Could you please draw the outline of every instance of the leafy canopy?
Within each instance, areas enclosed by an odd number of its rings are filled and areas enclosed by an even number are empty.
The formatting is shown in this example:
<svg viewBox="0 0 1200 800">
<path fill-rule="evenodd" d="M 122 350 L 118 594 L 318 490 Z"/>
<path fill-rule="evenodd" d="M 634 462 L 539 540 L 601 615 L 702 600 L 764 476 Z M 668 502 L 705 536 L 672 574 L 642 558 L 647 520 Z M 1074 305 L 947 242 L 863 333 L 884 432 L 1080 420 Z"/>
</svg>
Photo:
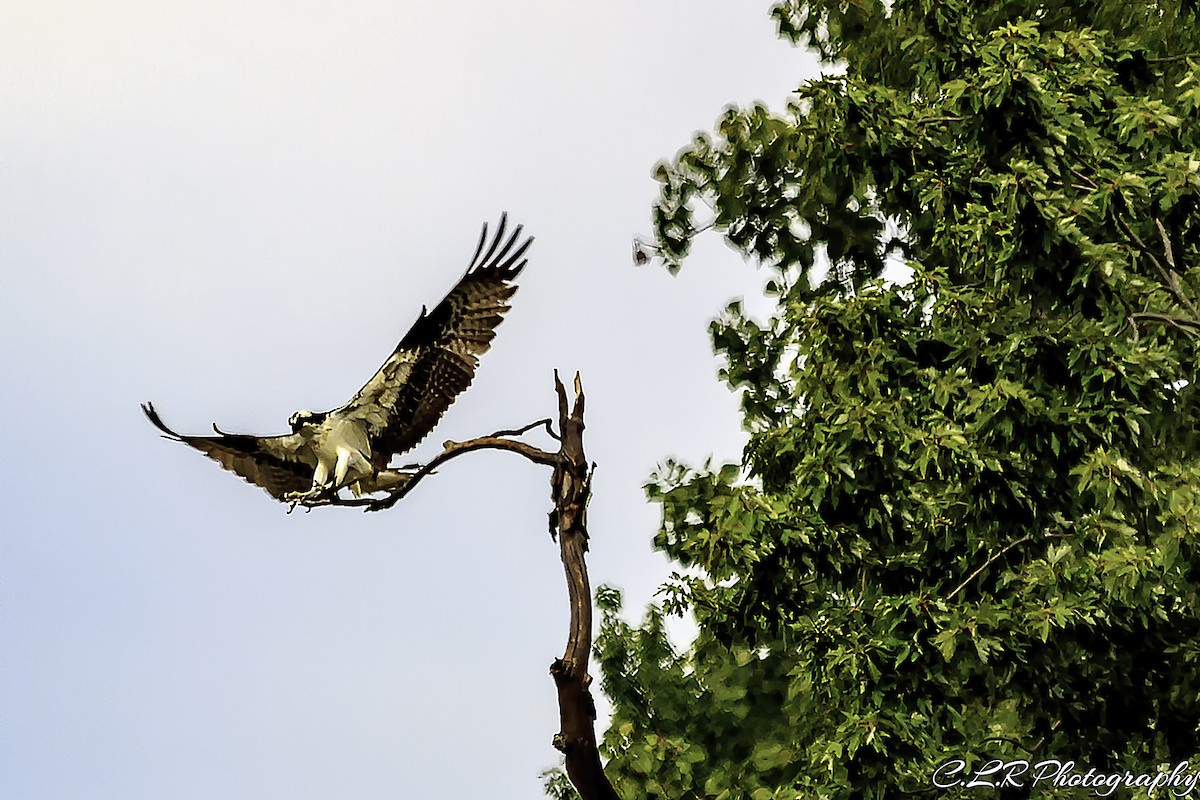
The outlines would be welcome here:
<svg viewBox="0 0 1200 800">
<path fill-rule="evenodd" d="M 641 627 L 621 622 L 617 597 L 603 593 L 599 664 L 615 713 L 605 740 L 610 774 L 623 798 L 884 798 L 929 789 L 932 770 L 948 757 L 1075 760 L 1085 769 L 1144 772 L 1200 754 L 1200 422 L 1195 371 L 1200 317 L 1200 30 L 1195 3 L 923 0 L 784 0 L 773 9 L 782 35 L 815 48 L 841 71 L 802 86 L 784 111 L 735 107 L 655 173 L 663 187 L 655 211 L 658 256 L 676 270 L 708 217 L 731 245 L 768 268 L 777 311 L 760 325 L 733 303 L 711 328 L 726 383 L 740 391 L 749 441 L 742 465 L 714 470 L 667 463 L 647 489 L 664 513 L 656 544 L 682 566 Z M 663 612 L 694 612 L 701 634 L 688 653 L 675 653 L 662 633 Z"/>
</svg>

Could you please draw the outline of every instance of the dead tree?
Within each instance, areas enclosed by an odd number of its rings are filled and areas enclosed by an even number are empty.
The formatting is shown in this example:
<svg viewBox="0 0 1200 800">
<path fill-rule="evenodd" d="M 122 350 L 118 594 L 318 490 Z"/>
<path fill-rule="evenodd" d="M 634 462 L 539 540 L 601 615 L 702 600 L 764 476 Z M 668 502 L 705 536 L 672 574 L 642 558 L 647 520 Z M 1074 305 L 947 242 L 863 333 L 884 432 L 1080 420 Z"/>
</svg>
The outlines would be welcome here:
<svg viewBox="0 0 1200 800">
<path fill-rule="evenodd" d="M 582 800 L 620 800 L 603 771 L 595 731 L 596 708 L 590 690 L 589 662 L 592 639 L 593 608 L 585 557 L 588 546 L 587 513 L 593 467 L 587 462 L 583 446 L 585 398 L 578 373 L 574 378 L 575 401 L 569 404 L 567 392 L 556 371 L 555 386 L 558 399 L 558 433 L 550 419 L 542 419 L 518 429 L 501 431 L 464 442 L 445 442 L 442 453 L 414 472 L 405 486 L 383 499 L 332 499 L 329 504 L 365 506 L 367 510 L 389 509 L 438 467 L 467 452 L 484 449 L 508 450 L 552 469 L 551 482 L 553 509 L 549 514 L 549 533 L 559 546 L 567 582 L 570 607 L 570 629 L 563 657 L 555 659 L 549 668 L 557 689 L 561 726 L 552 743 L 564 754 L 567 775 Z M 542 426 L 559 444 L 558 452 L 548 452 L 514 437 Z"/>
</svg>

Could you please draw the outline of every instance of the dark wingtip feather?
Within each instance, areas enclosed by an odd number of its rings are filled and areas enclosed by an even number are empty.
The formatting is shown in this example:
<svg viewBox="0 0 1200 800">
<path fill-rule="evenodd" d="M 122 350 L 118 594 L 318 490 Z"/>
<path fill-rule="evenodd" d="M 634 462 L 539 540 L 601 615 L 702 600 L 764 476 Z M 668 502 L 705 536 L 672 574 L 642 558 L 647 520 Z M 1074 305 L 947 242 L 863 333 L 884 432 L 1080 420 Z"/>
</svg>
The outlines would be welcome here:
<svg viewBox="0 0 1200 800">
<path fill-rule="evenodd" d="M 488 224 L 484 222 L 476 249 L 469 263 L 468 272 L 475 266 L 486 240 L 488 231 Z"/>
<path fill-rule="evenodd" d="M 507 221 L 507 212 L 502 212 L 501 218 L 495 234 L 487 251 L 482 257 L 478 257 L 478 252 L 468 268 L 468 272 L 478 272 L 488 269 L 489 265 L 496 250 L 503 238 L 506 229 Z M 487 226 L 485 222 L 484 229 L 484 234 L 486 235 Z"/>
<path fill-rule="evenodd" d="M 512 239 L 506 247 L 504 255 L 508 256 L 506 261 L 502 263 L 497 263 L 494 267 L 495 272 L 505 279 L 515 278 L 527 264 L 527 259 L 521 260 L 514 268 L 513 266 L 525 253 L 534 241 L 534 237 L 530 236 L 516 250 L 509 255 L 508 251 L 520 230 L 519 226 Z M 497 257 L 497 262 L 501 261 Z"/>
<path fill-rule="evenodd" d="M 142 410 L 152 424 L 157 428 L 168 438 L 178 441 L 183 441 L 183 437 L 168 427 L 164 423 L 151 402 L 141 404 Z"/>
<path fill-rule="evenodd" d="M 433 343 L 453 312 L 447 301 L 459 288 L 476 280 L 498 278 L 502 281 L 509 282 L 515 279 L 528 262 L 522 258 L 534 240 L 530 235 L 514 250 L 514 245 L 522 235 L 524 225 L 518 225 L 505 242 L 508 212 L 504 212 L 485 253 L 481 254 L 487 241 L 488 225 L 484 224 L 476 252 L 458 286 L 431 312 L 423 306 L 420 316 L 400 341 L 397 350 Z M 515 287 L 510 283 L 510 289 Z"/>
<path fill-rule="evenodd" d="M 522 242 L 523 224 L 517 225 L 505 242 L 505 235 L 508 213 L 504 212 L 487 252 L 480 257 L 482 240 L 468 270 L 468 274 L 479 274 L 494 275 L 505 280 L 515 278 L 528 262 L 520 260 L 534 240 L 533 236 L 527 236 Z M 484 230 L 486 235 L 486 224 Z"/>
</svg>

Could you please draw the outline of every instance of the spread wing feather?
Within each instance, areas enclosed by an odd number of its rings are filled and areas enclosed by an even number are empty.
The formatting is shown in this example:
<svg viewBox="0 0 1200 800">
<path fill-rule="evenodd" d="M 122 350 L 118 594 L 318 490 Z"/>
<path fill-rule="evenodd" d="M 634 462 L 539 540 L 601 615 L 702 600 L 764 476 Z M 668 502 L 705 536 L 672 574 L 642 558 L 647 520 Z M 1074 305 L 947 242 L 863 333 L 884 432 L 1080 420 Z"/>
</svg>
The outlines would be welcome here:
<svg viewBox="0 0 1200 800">
<path fill-rule="evenodd" d="M 513 282 L 528 261 L 522 258 L 533 240 L 531 236 L 518 243 L 523 229 L 519 224 L 505 240 L 506 215 L 502 216 L 497 231 L 484 252 L 489 230 L 485 223 L 474 255 L 463 278 L 431 312 L 425 310 L 380 369 L 345 406 L 335 412 L 364 422 L 372 443 L 373 458 L 377 467 L 384 468 L 394 454 L 403 453 L 418 444 L 436 425 L 448 407 L 471 384 L 480 356 L 488 350 L 516 287 Z"/>
<path fill-rule="evenodd" d="M 142 404 L 142 409 L 151 422 L 168 437 L 193 447 L 249 482 L 258 486 L 277 499 L 282 500 L 287 492 L 301 492 L 310 488 L 317 459 L 309 446 L 297 435 L 263 437 L 235 434 L 223 434 L 216 436 L 183 436 L 168 428 L 150 403 Z"/>
</svg>

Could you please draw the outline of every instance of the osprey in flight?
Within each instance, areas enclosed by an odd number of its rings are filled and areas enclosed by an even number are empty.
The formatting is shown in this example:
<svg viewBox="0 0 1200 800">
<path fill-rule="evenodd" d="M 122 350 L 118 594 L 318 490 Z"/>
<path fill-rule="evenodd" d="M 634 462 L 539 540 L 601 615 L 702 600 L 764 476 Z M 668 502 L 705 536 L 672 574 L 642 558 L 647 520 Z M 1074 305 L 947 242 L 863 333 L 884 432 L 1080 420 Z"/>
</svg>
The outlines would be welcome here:
<svg viewBox="0 0 1200 800">
<path fill-rule="evenodd" d="M 396 489 L 407 483 L 410 475 L 387 467 L 393 456 L 411 450 L 434 428 L 453 400 L 470 385 L 481 354 L 487 351 L 517 286 L 512 283 L 528 261 L 522 257 L 534 239 L 521 239 L 522 226 L 518 226 L 505 242 L 506 215 L 502 215 L 497 231 L 488 245 L 488 226 L 484 224 L 476 250 L 464 277 L 430 313 L 423 307 L 421 315 L 383 365 L 345 406 L 322 413 L 298 410 L 289 420 L 292 433 L 278 436 L 228 434 L 213 426 L 217 436 L 184 436 L 168 428 L 149 402 L 141 407 L 151 422 L 169 438 L 193 447 L 282 502 L 314 504 L 333 500 L 342 488 L 349 487 L 355 495 Z"/>
</svg>

